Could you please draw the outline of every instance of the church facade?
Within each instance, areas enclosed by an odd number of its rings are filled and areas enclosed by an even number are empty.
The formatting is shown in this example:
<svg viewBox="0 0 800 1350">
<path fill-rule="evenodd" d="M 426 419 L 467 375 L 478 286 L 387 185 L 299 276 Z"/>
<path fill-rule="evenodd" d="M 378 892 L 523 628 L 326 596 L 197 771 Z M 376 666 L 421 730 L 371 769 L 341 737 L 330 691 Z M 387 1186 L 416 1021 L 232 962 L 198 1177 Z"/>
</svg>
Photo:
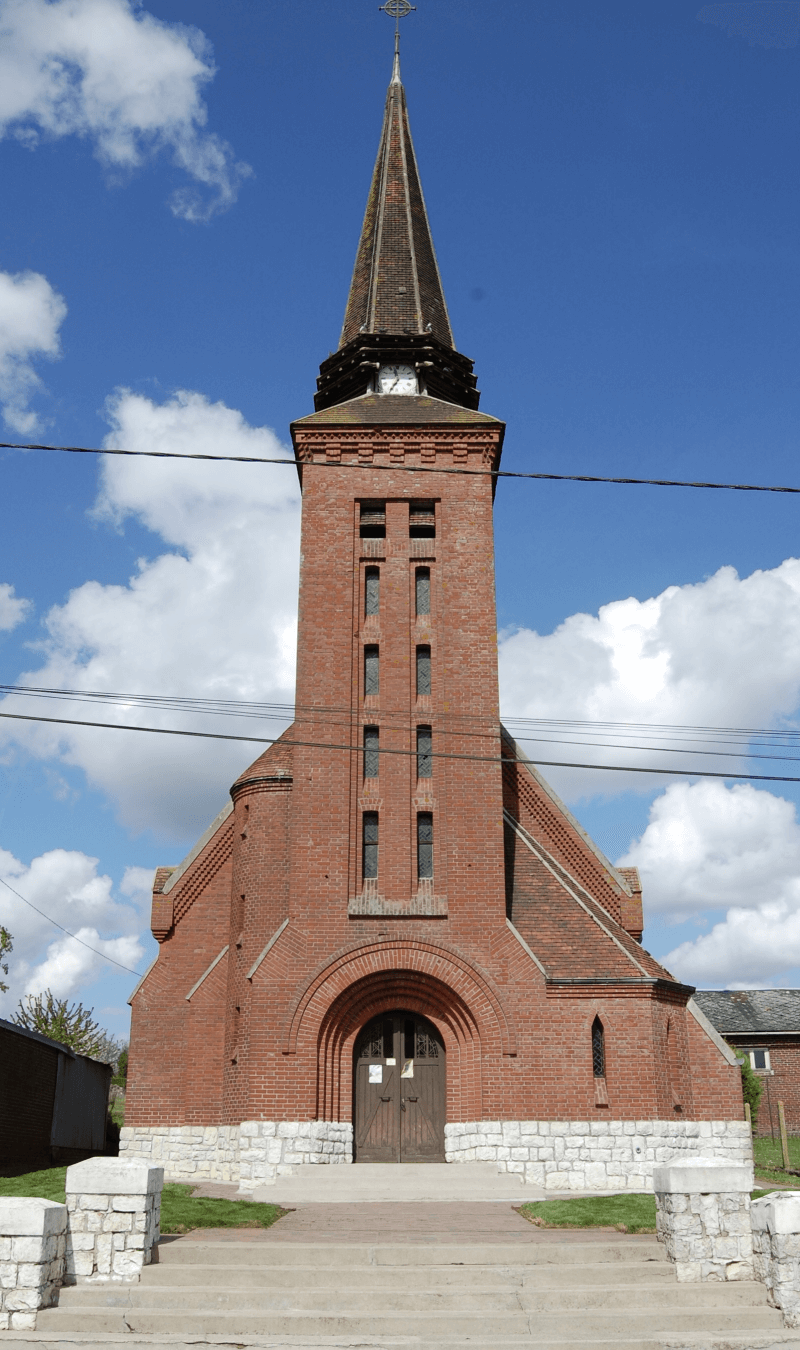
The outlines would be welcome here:
<svg viewBox="0 0 800 1350">
<path fill-rule="evenodd" d="M 230 801 L 180 867 L 157 870 L 151 926 L 160 946 L 157 961 L 134 993 L 124 1151 L 161 1161 L 172 1178 L 210 1177 L 253 1186 L 301 1164 L 491 1160 L 549 1188 L 643 1187 L 655 1162 L 691 1147 L 744 1158 L 750 1148 L 736 1060 L 682 985 L 642 948 L 641 889 L 634 869 L 617 869 L 603 856 L 499 721 L 492 512 L 505 424 L 481 411 L 472 362 L 456 351 L 425 211 L 397 58 L 339 348 L 321 366 L 314 412 L 291 425 L 303 502 L 295 723 L 232 785 Z"/>
</svg>

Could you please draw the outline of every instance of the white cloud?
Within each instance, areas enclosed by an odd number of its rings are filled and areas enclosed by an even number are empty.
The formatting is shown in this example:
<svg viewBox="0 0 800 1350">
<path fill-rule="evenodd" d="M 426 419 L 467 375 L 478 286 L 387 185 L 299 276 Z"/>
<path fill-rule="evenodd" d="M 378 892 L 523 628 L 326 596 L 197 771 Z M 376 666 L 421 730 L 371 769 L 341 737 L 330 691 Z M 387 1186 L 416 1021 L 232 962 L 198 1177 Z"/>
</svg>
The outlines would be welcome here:
<svg viewBox="0 0 800 1350">
<path fill-rule="evenodd" d="M 651 806 L 649 823 L 641 839 L 619 861 L 622 866 L 637 866 L 642 876 L 646 917 L 657 915 L 677 922 L 712 911 L 725 910 L 725 916 L 708 932 L 678 946 L 663 959 L 668 968 L 689 983 L 710 986 L 750 987 L 779 981 L 782 973 L 800 965 L 800 828 L 793 803 L 746 784 L 727 787 L 718 782 L 674 783 Z"/>
<path fill-rule="evenodd" d="M 6 583 L 0 583 L 0 631 L 11 631 L 25 620 L 31 611 L 32 605 L 30 601 L 20 597 L 16 597 L 14 587 Z"/>
<path fill-rule="evenodd" d="M 151 559 L 142 559 L 128 586 L 87 581 L 46 617 L 45 665 L 18 677 L 20 683 L 64 688 L 279 703 L 292 702 L 294 680 L 300 496 L 294 467 L 267 466 L 108 457 L 104 463 L 97 513 L 121 527 L 132 516 L 170 546 Z M 65 729 L 8 723 L 0 734 L 38 757 L 79 766 L 117 805 L 121 819 L 134 830 L 149 827 L 165 837 L 187 839 L 199 832 L 225 803 L 230 782 L 260 751 L 260 746 L 111 731 Z M 270 429 L 249 427 L 238 412 L 186 392 L 161 405 L 123 391 L 110 403 L 111 443 L 125 449 L 158 449 L 196 453 L 270 456 L 287 454 Z M 279 734 L 286 722 L 234 717 L 208 717 L 134 706 L 72 709 L 37 698 L 35 712 L 147 726 L 181 727 L 271 738 Z M 30 701 L 15 695 L 4 700 L 4 711 L 34 711 Z"/>
<path fill-rule="evenodd" d="M 743 580 L 728 566 L 700 583 L 670 588 L 645 602 L 632 598 L 603 605 L 597 615 L 574 614 L 547 637 L 526 629 L 500 636 L 501 704 L 511 714 L 531 718 L 703 726 L 766 727 L 791 716 L 800 701 L 800 560 L 790 558 L 771 571 L 757 571 Z M 737 760 L 713 760 L 640 751 L 523 742 L 531 758 L 686 767 L 692 764 L 735 772 L 742 767 Z M 657 780 L 644 775 L 569 771 L 547 771 L 563 792 L 571 794 L 652 788 Z M 585 733 L 560 731 L 552 735 L 585 739 Z M 620 736 L 608 731 L 596 739 L 614 743 Z M 643 733 L 642 744 L 654 745 L 653 733 Z"/>
<path fill-rule="evenodd" d="M 33 148 L 42 133 L 52 137 L 75 135 L 90 139 L 101 162 L 113 170 L 129 170 L 141 165 L 147 156 L 162 149 L 171 152 L 174 162 L 202 187 L 179 189 L 170 202 L 173 213 L 195 222 L 229 207 L 236 199 L 240 183 L 252 170 L 236 160 L 229 144 L 204 129 L 208 115 L 200 93 L 215 73 L 209 42 L 197 28 L 161 21 L 127 0 L 0 0 L 0 134 L 13 134 Z"/>
<path fill-rule="evenodd" d="M 35 357 L 57 358 L 60 353 L 59 328 L 68 311 L 64 300 L 41 274 L 30 272 L 14 274 L 0 272 L 0 396 L 5 422 L 18 433 L 28 436 L 36 429 L 38 418 L 28 407 L 30 399 L 41 383 L 32 363 Z M 2 80 L 2 63 L 0 59 L 0 84 Z"/>
<path fill-rule="evenodd" d="M 127 876 L 120 888 L 127 897 L 127 904 L 114 898 L 110 877 L 97 874 L 98 860 L 79 852 L 56 849 L 42 854 L 27 866 L 0 848 L 0 877 L 31 904 L 26 904 L 4 885 L 0 884 L 3 924 L 13 935 L 14 947 L 9 960 L 8 993 L 0 997 L 0 1006 L 6 1016 L 14 1010 L 20 998 L 49 988 L 58 997 L 80 996 L 83 989 L 102 974 L 117 969 L 102 958 L 107 956 L 133 970 L 140 969 L 144 952 L 139 936 L 147 909 L 138 876 L 145 869 L 127 869 L 134 876 L 132 885 Z M 61 933 L 42 915 L 51 915 L 88 947 Z M 102 955 L 88 950 L 95 947 Z"/>
</svg>

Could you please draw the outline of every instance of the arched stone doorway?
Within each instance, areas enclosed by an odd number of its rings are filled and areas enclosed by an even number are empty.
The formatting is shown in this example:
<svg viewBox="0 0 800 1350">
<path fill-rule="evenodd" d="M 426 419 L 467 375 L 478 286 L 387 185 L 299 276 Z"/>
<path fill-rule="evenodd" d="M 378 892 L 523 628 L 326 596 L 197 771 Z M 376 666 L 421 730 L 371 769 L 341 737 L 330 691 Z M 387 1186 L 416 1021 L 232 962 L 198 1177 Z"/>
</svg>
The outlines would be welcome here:
<svg viewBox="0 0 800 1350">
<path fill-rule="evenodd" d="M 442 1038 L 432 1023 L 419 1014 L 405 1010 L 394 1010 L 372 1019 L 356 1038 L 354 1050 L 353 1079 L 354 1100 L 353 1107 L 355 1162 L 388 1163 L 445 1162 L 444 1131 L 446 1111 L 446 1056 Z"/>
</svg>

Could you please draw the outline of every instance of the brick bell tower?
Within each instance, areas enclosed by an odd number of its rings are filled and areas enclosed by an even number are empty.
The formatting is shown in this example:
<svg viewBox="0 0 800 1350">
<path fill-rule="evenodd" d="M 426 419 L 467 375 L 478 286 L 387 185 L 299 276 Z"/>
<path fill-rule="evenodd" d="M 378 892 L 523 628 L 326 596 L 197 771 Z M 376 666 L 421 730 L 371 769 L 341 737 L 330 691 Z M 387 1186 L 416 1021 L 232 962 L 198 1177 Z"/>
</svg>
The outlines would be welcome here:
<svg viewBox="0 0 800 1350">
<path fill-rule="evenodd" d="M 133 996 L 131 1063 L 124 1151 L 163 1157 L 171 1176 L 208 1175 L 254 1185 L 303 1162 L 462 1161 L 491 1157 L 542 1185 L 642 1185 L 645 1145 L 633 1140 L 633 1120 L 683 1139 L 692 1121 L 723 1120 L 725 1140 L 742 1116 L 738 1067 L 682 986 L 641 947 L 641 891 L 635 870 L 619 871 L 602 855 L 499 722 L 492 507 L 505 424 L 481 412 L 472 362 L 455 349 L 420 183 L 397 52 L 339 348 L 320 366 L 314 412 L 291 425 L 303 500 L 295 723 L 232 785 L 231 800 L 180 867 L 159 869 L 154 889 L 153 932 L 161 944 L 158 961 Z M 627 1140 L 625 1160 L 597 1156 L 597 1120 Z M 564 1162 L 564 1138 L 576 1121 L 587 1137 Z"/>
</svg>

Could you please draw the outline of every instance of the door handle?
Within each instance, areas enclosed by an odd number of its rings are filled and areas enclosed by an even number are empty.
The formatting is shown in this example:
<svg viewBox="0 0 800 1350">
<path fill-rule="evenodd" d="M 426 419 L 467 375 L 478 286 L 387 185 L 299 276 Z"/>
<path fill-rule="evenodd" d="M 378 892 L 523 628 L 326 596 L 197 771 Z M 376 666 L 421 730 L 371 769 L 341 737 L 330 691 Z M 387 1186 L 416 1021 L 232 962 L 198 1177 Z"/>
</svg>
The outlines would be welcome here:
<svg viewBox="0 0 800 1350">
<path fill-rule="evenodd" d="M 386 1102 L 391 1101 L 393 1097 L 389 1096 L 381 1096 L 381 1101 Z"/>
<path fill-rule="evenodd" d="M 404 1099 L 410 1102 L 417 1102 L 419 1097 L 415 1096 L 408 1096 L 408 1097 Z"/>
</svg>

